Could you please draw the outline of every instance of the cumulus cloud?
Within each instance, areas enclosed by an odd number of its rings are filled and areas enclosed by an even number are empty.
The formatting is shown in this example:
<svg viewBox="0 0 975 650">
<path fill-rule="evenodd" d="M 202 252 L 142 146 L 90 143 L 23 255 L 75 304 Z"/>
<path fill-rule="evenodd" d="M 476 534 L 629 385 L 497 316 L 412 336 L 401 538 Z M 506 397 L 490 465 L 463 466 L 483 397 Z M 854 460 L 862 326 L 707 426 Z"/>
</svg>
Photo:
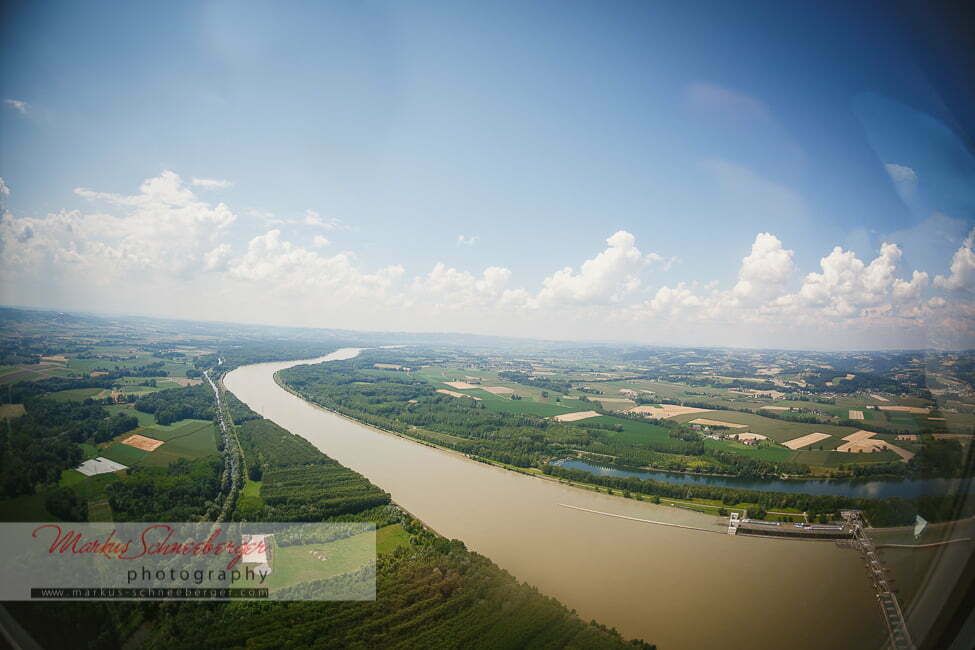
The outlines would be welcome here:
<svg viewBox="0 0 975 650">
<path fill-rule="evenodd" d="M 767 301 L 782 294 L 794 270 L 793 251 L 785 249 L 779 239 L 770 233 L 759 233 L 753 243 L 750 254 L 743 259 L 738 276 L 738 280 L 732 291 L 733 296 L 747 304 L 756 304 Z"/>
<path fill-rule="evenodd" d="M 280 230 L 274 229 L 250 240 L 246 254 L 229 261 L 228 274 L 234 279 L 255 284 L 305 297 L 316 295 L 340 302 L 346 300 L 377 300 L 389 297 L 389 289 L 403 276 L 404 268 L 398 265 L 387 266 L 372 273 L 363 272 L 358 267 L 354 253 L 342 252 L 330 257 L 325 257 L 282 239 Z"/>
<path fill-rule="evenodd" d="M 884 242 L 878 255 L 868 266 L 853 253 L 838 246 L 819 262 L 823 273 L 811 273 L 806 276 L 798 295 L 804 304 L 823 308 L 824 312 L 830 315 L 849 316 L 855 315 L 864 307 L 876 305 L 882 301 L 894 283 L 894 274 L 902 253 L 897 245 Z"/>
<path fill-rule="evenodd" d="M 933 280 L 921 269 L 900 269 L 904 260 L 900 246 L 887 241 L 871 259 L 860 259 L 854 252 L 837 246 L 820 260 L 818 270 L 800 276 L 794 251 L 770 231 L 758 233 L 741 255 L 736 274 L 658 286 L 650 270 L 668 267 L 675 259 L 639 249 L 635 235 L 622 229 L 610 235 L 591 257 L 552 271 L 536 286 L 518 286 L 512 269 L 494 265 L 475 271 L 436 263 L 427 271 L 409 276 L 398 263 L 369 269 L 351 251 L 331 252 L 329 239 L 318 233 L 339 222 L 312 212 L 286 223 L 322 228 L 290 241 L 279 228 L 266 226 L 254 234 L 252 219 L 240 224 L 229 206 L 201 199 L 194 191 L 202 186 L 168 171 L 146 180 L 132 194 L 116 194 L 83 187 L 74 192 L 86 201 L 84 209 L 58 211 L 39 218 L 0 213 L 0 286 L 6 301 L 29 305 L 32 296 L 58 295 L 103 308 L 139 310 L 139 305 L 175 304 L 184 299 L 201 301 L 190 315 L 225 317 L 265 318 L 271 312 L 298 323 L 345 327 L 369 327 L 368 323 L 383 322 L 389 327 L 460 328 L 488 333 L 494 328 L 527 324 L 524 334 L 573 333 L 598 337 L 608 324 L 631 327 L 627 335 L 699 325 L 718 333 L 706 342 L 735 343 L 722 335 L 736 326 L 758 338 L 777 327 L 788 336 L 798 326 L 820 334 L 828 328 L 841 334 L 856 328 L 866 332 L 940 324 L 961 332 L 975 311 L 968 292 L 975 290 L 975 230 L 953 256 L 949 272 Z M 954 292 L 950 298 L 926 295 L 930 285 Z M 256 295 L 274 309 L 254 307 Z M 0 198 L 10 193 L 0 178 Z M 474 238 L 464 234 L 458 244 Z"/>
<path fill-rule="evenodd" d="M 475 235 L 469 236 L 463 234 L 459 234 L 457 240 L 457 244 L 465 246 L 472 246 L 479 240 L 479 236 Z"/>
<path fill-rule="evenodd" d="M 220 271 L 225 269 L 231 255 L 231 248 L 228 244 L 224 243 L 205 253 L 203 257 L 204 267 L 205 271 Z"/>
<path fill-rule="evenodd" d="M 585 261 L 577 272 L 571 267 L 565 267 L 544 279 L 542 288 L 537 297 L 540 305 L 565 305 L 598 304 L 617 302 L 640 286 L 641 281 L 638 274 L 648 261 L 635 244 L 635 238 L 631 233 L 620 230 L 606 240 L 608 247 L 594 258 Z"/>
<path fill-rule="evenodd" d="M 9 196 L 11 192 L 4 179 L 0 176 L 0 196 Z"/>
<path fill-rule="evenodd" d="M 972 250 L 975 243 L 975 229 L 973 229 L 966 238 L 961 246 L 953 255 L 950 267 L 950 275 L 946 276 L 939 275 L 935 277 L 934 284 L 938 287 L 952 291 L 975 291 L 975 251 Z"/>
<path fill-rule="evenodd" d="M 190 181 L 192 186 L 207 190 L 220 189 L 225 189 L 231 187 L 233 183 L 227 180 L 202 178 L 194 178 Z"/>
<path fill-rule="evenodd" d="M 77 188 L 75 194 L 107 209 L 93 212 L 63 210 L 43 217 L 5 218 L 0 230 L 5 262 L 11 267 L 11 273 L 44 271 L 57 274 L 84 272 L 86 281 L 103 284 L 119 280 L 131 281 L 137 273 L 170 275 L 191 273 L 208 265 L 204 255 L 216 245 L 219 237 L 237 218 L 223 202 L 214 205 L 198 200 L 177 174 L 165 170 L 160 176 L 144 181 L 136 194 L 122 195 Z"/>
<path fill-rule="evenodd" d="M 489 267 L 483 270 L 479 277 L 468 272 L 446 267 L 443 263 L 437 263 L 430 272 L 415 279 L 411 290 L 420 298 L 431 298 L 437 306 L 455 309 L 467 307 L 490 307 L 504 296 L 506 286 L 511 276 L 511 270 L 501 267 Z"/>
<path fill-rule="evenodd" d="M 5 99 L 4 103 L 12 108 L 22 115 L 26 116 L 30 109 L 30 104 L 24 101 L 13 99 Z"/>
</svg>

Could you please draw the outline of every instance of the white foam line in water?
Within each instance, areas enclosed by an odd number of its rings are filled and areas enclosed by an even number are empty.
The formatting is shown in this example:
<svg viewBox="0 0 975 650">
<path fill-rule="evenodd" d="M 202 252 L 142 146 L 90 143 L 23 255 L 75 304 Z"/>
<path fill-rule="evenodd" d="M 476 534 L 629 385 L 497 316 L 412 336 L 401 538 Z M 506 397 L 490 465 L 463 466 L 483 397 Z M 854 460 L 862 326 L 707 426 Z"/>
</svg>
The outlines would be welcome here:
<svg viewBox="0 0 975 650">
<path fill-rule="evenodd" d="M 705 532 L 720 533 L 724 531 L 713 530 L 673 523 L 650 520 L 617 514 L 604 512 L 567 504 L 559 503 L 560 506 L 573 509 L 600 515 L 624 519 L 643 523 L 647 523 L 680 528 Z"/>
</svg>

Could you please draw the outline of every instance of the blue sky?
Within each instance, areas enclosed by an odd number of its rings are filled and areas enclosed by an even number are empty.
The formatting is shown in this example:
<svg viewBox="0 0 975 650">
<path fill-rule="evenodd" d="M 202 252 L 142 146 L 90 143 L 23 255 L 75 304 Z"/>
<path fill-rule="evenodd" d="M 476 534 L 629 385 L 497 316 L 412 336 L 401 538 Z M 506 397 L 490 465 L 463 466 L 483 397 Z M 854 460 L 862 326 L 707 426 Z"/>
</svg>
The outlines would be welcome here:
<svg viewBox="0 0 975 650">
<path fill-rule="evenodd" d="M 812 346 L 925 345 L 934 325 L 955 344 L 967 344 L 971 270 L 965 240 L 975 221 L 975 161 L 948 126 L 953 120 L 916 64 L 909 24 L 885 12 L 856 12 L 841 5 L 789 9 L 780 3 L 531 3 L 10 3 L 3 8 L 0 133 L 0 175 L 5 183 L 6 256 L 31 269 L 30 278 L 10 278 L 2 287 L 1 302 L 328 326 L 435 330 L 710 344 Z M 819 262 L 838 245 L 869 267 L 886 241 L 899 246 L 881 285 L 803 291 L 808 273 L 828 274 Z M 778 265 L 744 264 L 762 233 L 769 233 L 761 255 L 792 251 Z M 894 279 L 910 281 L 915 270 L 928 274 L 908 291 L 913 302 L 893 301 Z M 170 221 L 179 255 L 159 246 L 159 221 Z M 153 195 L 138 188 L 167 170 L 179 176 Z M 249 308 L 245 295 L 276 300 L 274 309 Z M 589 278 L 582 264 L 611 249 L 623 252 L 595 264 Z M 145 291 L 112 291 L 113 278 L 140 284 Z M 299 283 L 288 269 L 297 264 L 317 270 Z M 233 215 L 232 224 L 210 213 L 222 202 Z M 75 268 L 100 279 L 79 288 Z M 606 241 L 621 230 L 633 237 L 614 247 Z M 71 229 L 49 216 L 75 212 Z M 746 275 L 763 287 L 734 291 Z M 661 300 L 676 290 L 685 293 L 681 305 Z M 828 336 L 816 325 L 824 316 L 834 325 Z M 172 302 L 191 291 L 207 300 Z M 310 309 L 326 301 L 341 309 Z"/>
</svg>

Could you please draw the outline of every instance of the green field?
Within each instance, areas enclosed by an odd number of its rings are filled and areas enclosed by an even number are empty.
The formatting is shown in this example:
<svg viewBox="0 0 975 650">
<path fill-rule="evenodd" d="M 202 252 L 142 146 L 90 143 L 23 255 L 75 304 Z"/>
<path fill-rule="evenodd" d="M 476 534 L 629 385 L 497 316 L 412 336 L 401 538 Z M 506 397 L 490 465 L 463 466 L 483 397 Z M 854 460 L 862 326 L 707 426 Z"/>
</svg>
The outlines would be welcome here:
<svg viewBox="0 0 975 650">
<path fill-rule="evenodd" d="M 212 426 L 212 422 L 208 420 L 190 419 L 184 419 L 172 423 L 168 425 L 154 424 L 148 427 L 144 431 L 140 429 L 139 433 L 159 440 L 170 441 L 189 434 L 207 425 Z"/>
<path fill-rule="evenodd" d="M 69 487 L 82 482 L 88 477 L 77 470 L 71 469 L 62 470 L 61 478 L 58 484 L 63 487 Z"/>
<path fill-rule="evenodd" d="M 61 520 L 47 511 L 44 505 L 46 493 L 40 492 L 32 495 L 23 495 L 7 499 L 0 500 L 0 522 L 40 522 L 59 521 Z"/>
<path fill-rule="evenodd" d="M 410 536 L 401 524 L 396 523 L 379 529 L 376 533 L 376 549 L 377 555 L 388 554 L 394 552 L 398 547 L 410 547 Z"/>
<path fill-rule="evenodd" d="M 147 452 L 128 445 L 115 442 L 102 449 L 100 453 L 100 456 L 127 466 L 132 467 L 142 461 Z"/>
<path fill-rule="evenodd" d="M 330 543 L 288 546 L 279 546 L 275 541 L 272 552 L 272 564 L 273 572 L 268 579 L 269 587 L 274 590 L 305 582 L 320 580 L 352 571 L 374 561 L 376 548 L 374 543 L 377 533 L 370 531 Z"/>
<path fill-rule="evenodd" d="M 107 499 L 101 499 L 88 502 L 88 522 L 104 522 L 113 521 L 113 514 Z"/>
<path fill-rule="evenodd" d="M 245 497 L 260 497 L 260 493 L 262 482 L 260 481 L 253 481 L 249 479 L 245 479 L 245 483 L 240 494 Z"/>
<path fill-rule="evenodd" d="M 48 393 L 44 396 L 57 401 L 82 401 L 88 398 L 93 398 L 105 389 L 99 388 L 77 388 Z"/>
<path fill-rule="evenodd" d="M 138 420 L 140 427 L 148 427 L 156 424 L 154 415 L 149 413 L 145 413 L 137 410 L 130 405 L 122 404 L 124 405 L 114 405 L 105 407 L 108 412 L 113 415 L 117 413 L 121 413 L 128 415 L 135 416 Z"/>
</svg>

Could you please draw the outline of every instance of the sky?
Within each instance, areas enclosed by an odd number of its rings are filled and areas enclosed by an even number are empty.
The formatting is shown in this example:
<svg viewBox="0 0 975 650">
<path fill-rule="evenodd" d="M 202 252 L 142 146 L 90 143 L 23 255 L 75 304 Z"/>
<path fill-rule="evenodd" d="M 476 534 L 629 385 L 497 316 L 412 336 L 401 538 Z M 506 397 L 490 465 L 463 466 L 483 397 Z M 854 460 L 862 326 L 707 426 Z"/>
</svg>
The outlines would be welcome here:
<svg viewBox="0 0 975 650">
<path fill-rule="evenodd" d="M 822 2 L 808 9 L 780 3 L 511 2 L 315 3 L 288 2 L 37 3 L 3 3 L 0 68 L 0 304 L 360 330 L 448 331 L 555 339 L 606 340 L 658 344 L 835 349 L 975 347 L 975 160 L 953 115 L 918 63 L 925 55 L 907 17 Z"/>
</svg>

